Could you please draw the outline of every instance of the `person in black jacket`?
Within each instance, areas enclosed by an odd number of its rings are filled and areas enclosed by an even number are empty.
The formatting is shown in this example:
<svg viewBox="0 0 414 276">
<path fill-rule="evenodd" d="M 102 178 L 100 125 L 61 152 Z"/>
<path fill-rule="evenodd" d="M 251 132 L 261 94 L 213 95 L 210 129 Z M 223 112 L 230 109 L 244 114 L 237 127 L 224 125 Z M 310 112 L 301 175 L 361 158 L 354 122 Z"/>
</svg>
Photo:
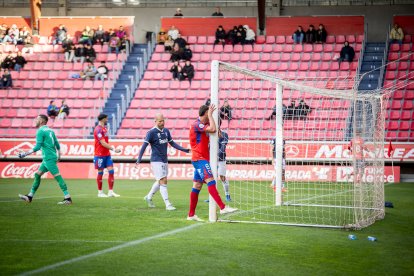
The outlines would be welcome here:
<svg viewBox="0 0 414 276">
<path fill-rule="evenodd" d="M 191 61 L 186 59 L 184 67 L 182 69 L 182 76 L 181 80 L 188 79 L 191 85 L 191 82 L 194 77 L 195 72 L 194 67 L 191 63 Z"/>
<path fill-rule="evenodd" d="M 234 26 L 233 29 L 228 32 L 227 36 L 230 41 L 233 45 L 233 47 L 235 43 L 236 45 L 236 38 L 238 29 L 237 26 Z"/>
<path fill-rule="evenodd" d="M 314 27 L 314 25 L 309 25 L 309 29 L 306 31 L 305 36 L 305 41 L 306 43 L 310 43 L 312 44 L 316 42 L 316 31 Z"/>
<path fill-rule="evenodd" d="M 227 36 L 225 30 L 224 30 L 222 25 L 219 25 L 217 29 L 215 35 L 216 41 L 215 39 L 214 45 L 220 43 L 224 46 L 226 42 L 226 38 Z"/>
<path fill-rule="evenodd" d="M 226 101 L 225 99 L 223 105 L 220 109 L 220 113 L 219 114 L 220 118 L 219 122 L 219 126 L 221 126 L 222 120 L 227 119 L 228 121 L 228 125 L 230 124 L 230 120 L 232 120 L 232 109 L 228 102 L 227 98 Z"/>
<path fill-rule="evenodd" d="M 187 44 L 184 49 L 182 56 L 184 60 L 191 60 L 193 55 L 191 48 L 190 50 L 190 46 L 191 45 Z"/>
<path fill-rule="evenodd" d="M 94 62 L 96 58 L 96 53 L 94 49 L 91 44 L 86 44 L 85 47 L 85 58 L 87 62 Z"/>
<path fill-rule="evenodd" d="M 293 33 L 292 37 L 294 41 L 295 44 L 302 44 L 304 39 L 305 34 L 303 30 L 302 26 L 298 26 L 297 30 Z"/>
<path fill-rule="evenodd" d="M 18 72 L 22 69 L 27 62 L 24 57 L 23 57 L 21 52 L 19 51 L 13 61 L 14 65 L 14 70 Z"/>
<path fill-rule="evenodd" d="M 78 62 L 80 59 L 81 63 L 84 63 L 86 55 L 86 52 L 83 44 L 79 44 L 77 48 L 76 46 L 75 53 L 74 62 Z"/>
<path fill-rule="evenodd" d="M 347 41 L 344 42 L 344 47 L 341 49 L 340 56 L 338 59 L 339 64 L 343 61 L 345 61 L 352 62 L 354 58 L 355 54 L 353 47 L 349 46 L 349 42 Z"/>
<path fill-rule="evenodd" d="M 63 119 L 64 119 L 68 116 L 69 116 L 70 109 L 68 105 L 67 105 L 65 100 L 62 100 L 61 106 L 59 110 L 58 117 L 58 118 Z"/>
<path fill-rule="evenodd" d="M 1 68 L 6 69 L 12 69 L 14 66 L 13 60 L 15 59 L 13 57 L 10 51 L 9 54 L 6 56 L 1 64 Z"/>
<path fill-rule="evenodd" d="M 170 71 L 172 74 L 173 80 L 181 80 L 182 78 L 182 69 L 181 65 L 180 65 L 178 60 L 175 60 L 174 63 L 170 69 Z"/>
<path fill-rule="evenodd" d="M 187 43 L 186 40 L 181 37 L 181 34 L 178 34 L 176 39 L 174 40 L 175 44 L 178 44 L 180 48 L 180 49 L 184 49 L 184 47 L 185 47 Z"/>
<path fill-rule="evenodd" d="M 9 71 L 9 69 L 4 69 L 4 72 L 0 82 L 0 87 L 1 89 L 6 88 L 11 88 L 12 86 L 12 79 L 11 75 Z"/>
<path fill-rule="evenodd" d="M 316 34 L 316 42 L 319 43 L 325 43 L 327 38 L 327 32 L 323 24 L 319 24 L 319 27 Z"/>
</svg>

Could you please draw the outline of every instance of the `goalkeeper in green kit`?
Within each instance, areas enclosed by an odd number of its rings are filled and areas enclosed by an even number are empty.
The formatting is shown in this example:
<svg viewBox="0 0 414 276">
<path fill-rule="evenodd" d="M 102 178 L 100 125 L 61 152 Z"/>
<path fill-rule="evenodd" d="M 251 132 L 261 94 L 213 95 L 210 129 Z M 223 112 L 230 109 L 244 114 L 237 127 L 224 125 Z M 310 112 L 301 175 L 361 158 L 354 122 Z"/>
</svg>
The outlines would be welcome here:
<svg viewBox="0 0 414 276">
<path fill-rule="evenodd" d="M 36 144 L 34 148 L 26 152 L 20 152 L 18 155 L 19 158 L 23 158 L 41 149 L 43 160 L 39 169 L 34 175 L 34 181 L 30 192 L 26 195 L 19 194 L 20 199 L 30 203 L 40 185 L 42 175 L 49 171 L 58 183 L 64 194 L 64 199 L 57 204 L 68 205 L 72 204 L 72 201 L 69 193 L 68 193 L 66 184 L 60 174 L 57 163 L 60 159 L 60 146 L 54 132 L 47 126 L 48 118 L 46 115 L 39 115 L 35 120 L 36 126 L 38 129 L 36 135 Z"/>
</svg>

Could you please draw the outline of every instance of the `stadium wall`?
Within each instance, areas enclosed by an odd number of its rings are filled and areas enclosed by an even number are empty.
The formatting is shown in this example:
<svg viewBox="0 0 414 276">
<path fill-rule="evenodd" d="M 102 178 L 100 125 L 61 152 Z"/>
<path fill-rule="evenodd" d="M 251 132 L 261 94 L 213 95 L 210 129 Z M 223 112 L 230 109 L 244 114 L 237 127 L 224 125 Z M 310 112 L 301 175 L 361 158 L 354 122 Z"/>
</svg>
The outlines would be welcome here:
<svg viewBox="0 0 414 276">
<path fill-rule="evenodd" d="M 282 15 L 287 16 L 335 15 L 364 15 L 368 28 L 368 42 L 383 42 L 387 36 L 388 27 L 392 22 L 394 15 L 405 15 L 410 13 L 414 14 L 414 5 L 379 5 L 377 6 L 343 6 L 321 7 L 283 7 L 279 14 L 279 10 L 275 9 L 267 8 L 266 15 L 270 17 Z M 135 16 L 135 31 L 134 36 L 138 42 L 144 42 L 146 32 L 159 30 L 161 16 L 171 16 L 176 12 L 174 8 L 75 8 L 67 10 L 66 16 Z M 227 16 L 257 16 L 257 7 L 233 7 L 229 8 L 223 7 L 222 12 Z M 0 9 L 0 16 L 30 16 L 30 12 L 29 8 L 4 8 Z M 215 10 L 210 7 L 208 8 L 182 8 L 184 15 L 189 16 L 210 16 Z M 59 16 L 59 9 L 55 8 L 44 8 L 42 11 L 42 16 Z M 292 26 L 292 33 L 296 28 L 296 26 Z"/>
</svg>

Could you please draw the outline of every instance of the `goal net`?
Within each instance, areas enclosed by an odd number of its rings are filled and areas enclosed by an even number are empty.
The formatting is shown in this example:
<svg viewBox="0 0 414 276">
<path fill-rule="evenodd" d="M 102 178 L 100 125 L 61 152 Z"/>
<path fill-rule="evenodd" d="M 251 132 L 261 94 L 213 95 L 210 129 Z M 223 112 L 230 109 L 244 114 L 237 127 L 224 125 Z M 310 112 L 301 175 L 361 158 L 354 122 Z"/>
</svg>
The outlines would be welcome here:
<svg viewBox="0 0 414 276">
<path fill-rule="evenodd" d="M 309 78 L 309 71 L 304 74 L 268 74 L 213 60 L 211 72 L 211 103 L 219 107 L 214 114 L 217 123 L 220 119 L 220 129 L 228 134 L 226 177 L 229 183 L 231 200 L 228 204 L 240 210 L 230 215 L 217 217 L 214 201 L 210 198 L 209 216 L 211 221 L 224 221 L 359 229 L 370 225 L 384 217 L 384 194 L 383 190 L 384 176 L 384 123 L 386 100 L 379 91 L 356 91 L 354 78 L 347 75 L 337 75 L 331 76 L 318 72 Z M 213 173 L 220 184 L 220 176 L 217 175 L 218 135 L 212 135 L 210 142 L 210 156 Z M 226 100 L 230 104 L 231 114 L 222 114 L 220 110 Z"/>
</svg>

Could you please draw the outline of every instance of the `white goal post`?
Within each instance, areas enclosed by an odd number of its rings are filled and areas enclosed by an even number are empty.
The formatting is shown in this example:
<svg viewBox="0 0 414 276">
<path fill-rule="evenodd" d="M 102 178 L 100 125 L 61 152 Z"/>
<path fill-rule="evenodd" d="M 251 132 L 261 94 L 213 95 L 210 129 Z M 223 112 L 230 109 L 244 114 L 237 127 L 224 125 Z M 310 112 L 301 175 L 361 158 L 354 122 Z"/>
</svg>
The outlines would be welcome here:
<svg viewBox="0 0 414 276">
<path fill-rule="evenodd" d="M 229 146 L 236 145 L 239 151 L 233 156 L 227 151 L 227 177 L 229 181 L 232 201 L 226 204 L 238 208 L 239 212 L 218 218 L 216 204 L 210 195 L 209 212 L 209 221 L 224 221 L 325 227 L 361 229 L 384 217 L 384 161 L 383 156 L 385 111 L 388 99 L 379 91 L 355 91 L 355 79 L 344 74 L 338 74 L 332 77 L 322 72 L 307 77 L 306 72 L 293 75 L 287 72 L 272 75 L 264 72 L 248 70 L 246 64 L 235 65 L 212 60 L 211 69 L 211 101 L 217 108 L 213 116 L 219 128 L 219 110 L 225 100 L 228 100 L 234 114 L 232 120 L 222 122 L 221 129 L 229 133 Z M 321 144 L 342 144 L 342 155 L 335 159 L 294 157 L 290 151 L 296 147 L 305 150 L 309 156 Z M 219 182 L 217 173 L 218 159 L 218 135 L 213 133 L 210 137 L 210 161 L 214 177 Z M 296 107 L 287 105 L 295 100 L 301 103 Z M 306 112 L 303 104 L 311 108 Z"/>
</svg>

